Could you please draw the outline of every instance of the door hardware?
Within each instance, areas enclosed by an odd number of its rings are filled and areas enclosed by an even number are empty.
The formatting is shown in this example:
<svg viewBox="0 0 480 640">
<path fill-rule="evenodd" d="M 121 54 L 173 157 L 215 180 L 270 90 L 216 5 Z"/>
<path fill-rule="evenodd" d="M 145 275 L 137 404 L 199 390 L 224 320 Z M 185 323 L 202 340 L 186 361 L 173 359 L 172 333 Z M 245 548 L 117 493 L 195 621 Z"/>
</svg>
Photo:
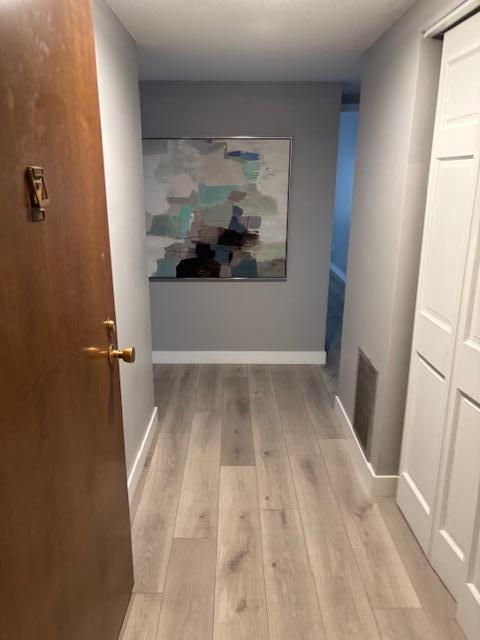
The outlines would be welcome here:
<svg viewBox="0 0 480 640">
<path fill-rule="evenodd" d="M 43 221 L 45 218 L 45 209 L 49 204 L 49 199 L 44 176 L 44 169 L 39 166 L 28 166 L 26 170 L 26 177 L 28 185 L 30 197 L 30 206 L 31 216 L 33 221 Z"/>
<path fill-rule="evenodd" d="M 108 353 L 110 364 L 113 364 L 115 360 L 119 360 L 120 359 L 128 363 L 133 363 L 135 360 L 135 356 L 136 356 L 134 347 L 128 347 L 120 350 L 115 348 L 113 345 L 110 345 Z"/>
<path fill-rule="evenodd" d="M 108 318 L 103 323 L 106 328 L 108 333 L 111 334 L 115 334 L 116 330 L 115 320 Z"/>
</svg>

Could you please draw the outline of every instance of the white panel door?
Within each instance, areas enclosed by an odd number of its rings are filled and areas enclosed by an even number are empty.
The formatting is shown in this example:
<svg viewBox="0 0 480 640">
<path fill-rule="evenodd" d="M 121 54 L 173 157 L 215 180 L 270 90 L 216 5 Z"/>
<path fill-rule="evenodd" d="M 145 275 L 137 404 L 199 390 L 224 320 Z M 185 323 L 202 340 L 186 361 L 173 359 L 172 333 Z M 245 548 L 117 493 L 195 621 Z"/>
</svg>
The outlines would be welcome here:
<svg viewBox="0 0 480 640">
<path fill-rule="evenodd" d="M 449 72 L 450 81 L 455 92 L 451 99 L 451 107 L 462 121 L 469 121 L 476 169 L 476 191 L 470 228 L 470 241 L 466 256 L 466 265 L 447 410 L 447 414 L 430 556 L 431 562 L 458 602 L 469 592 L 480 610 L 480 579 L 477 554 L 480 529 L 480 201 L 478 167 L 480 146 L 480 14 L 477 15 L 453 30 L 445 39 L 445 46 L 454 56 Z M 480 640 L 480 615 L 477 636 Z"/>
<path fill-rule="evenodd" d="M 471 383 L 464 387 L 465 378 L 471 379 L 474 366 L 480 375 L 478 355 L 480 343 L 469 335 L 479 331 L 473 327 L 473 316 L 471 311 L 469 329 L 464 328 L 464 356 L 469 362 L 461 360 L 453 373 L 458 392 L 449 404 L 458 329 L 461 325 L 460 310 L 464 285 L 474 291 L 478 283 L 473 284 L 473 271 L 478 269 L 476 258 L 478 215 L 476 196 L 479 170 L 480 74 L 480 14 L 445 34 L 429 182 L 406 411 L 398 494 L 397 500 L 425 552 L 429 554 L 438 493 L 438 482 L 441 464 L 450 496 L 438 512 L 440 537 L 456 558 L 464 557 L 472 534 L 471 505 L 459 502 L 460 493 L 467 490 L 474 495 L 479 477 L 478 445 L 480 441 L 478 403 L 479 384 L 474 394 Z M 444 443 L 449 439 L 448 453 L 443 455 Z M 470 296 L 470 307 L 475 304 L 473 292 Z"/>
<path fill-rule="evenodd" d="M 478 640 L 480 637 L 480 541 L 477 528 L 476 540 L 474 538 L 474 546 L 470 555 L 467 581 L 462 587 L 458 600 L 457 619 L 466 636 L 470 640 Z"/>
</svg>

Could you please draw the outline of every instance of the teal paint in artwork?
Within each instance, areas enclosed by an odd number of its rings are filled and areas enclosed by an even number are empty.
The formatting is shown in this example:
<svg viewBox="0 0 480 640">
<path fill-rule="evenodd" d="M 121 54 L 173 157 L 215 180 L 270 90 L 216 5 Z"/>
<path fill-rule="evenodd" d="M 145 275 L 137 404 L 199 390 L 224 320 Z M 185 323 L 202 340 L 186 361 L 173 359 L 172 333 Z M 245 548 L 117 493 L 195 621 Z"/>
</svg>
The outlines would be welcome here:
<svg viewBox="0 0 480 640">
<path fill-rule="evenodd" d="M 184 237 L 190 228 L 190 218 L 193 207 L 189 205 L 183 205 L 180 212 L 180 220 L 179 231 L 180 237 Z"/>
<path fill-rule="evenodd" d="M 177 238 L 178 236 L 178 220 L 176 216 L 172 216 L 163 214 L 153 216 L 151 227 L 147 235 L 151 235 L 164 237 Z"/>
<path fill-rule="evenodd" d="M 171 256 L 161 259 L 157 260 L 157 270 L 149 277 L 176 277 L 176 268 L 178 261 L 177 256 Z"/>
<path fill-rule="evenodd" d="M 258 278 L 257 267 L 257 263 L 255 259 L 251 258 L 245 258 L 240 261 L 238 265 L 232 267 L 232 277 L 243 278 Z"/>
<path fill-rule="evenodd" d="M 261 162 L 258 160 L 247 160 L 242 163 L 243 167 L 242 167 L 246 178 L 249 183 L 255 183 L 257 182 L 261 167 Z"/>
<path fill-rule="evenodd" d="M 216 261 L 222 264 L 229 265 L 232 257 L 232 246 L 216 245 L 215 256 Z"/>
<path fill-rule="evenodd" d="M 227 202 L 230 192 L 234 190 L 243 190 L 242 186 L 234 185 L 210 186 L 201 183 L 199 184 L 198 199 L 198 204 L 200 208 L 209 207 Z"/>
</svg>

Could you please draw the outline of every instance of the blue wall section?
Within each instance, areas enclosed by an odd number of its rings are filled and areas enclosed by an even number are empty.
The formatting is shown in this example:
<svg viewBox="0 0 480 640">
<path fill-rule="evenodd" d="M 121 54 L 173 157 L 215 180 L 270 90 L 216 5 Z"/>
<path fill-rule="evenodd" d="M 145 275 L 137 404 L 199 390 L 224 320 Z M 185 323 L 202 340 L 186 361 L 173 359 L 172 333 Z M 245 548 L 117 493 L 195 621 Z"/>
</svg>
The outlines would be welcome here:
<svg viewBox="0 0 480 640">
<path fill-rule="evenodd" d="M 332 240 L 331 262 L 342 272 L 346 274 L 347 270 L 349 231 L 353 189 L 357 133 L 358 111 L 346 111 L 341 113 L 337 162 L 335 201 Z"/>
</svg>

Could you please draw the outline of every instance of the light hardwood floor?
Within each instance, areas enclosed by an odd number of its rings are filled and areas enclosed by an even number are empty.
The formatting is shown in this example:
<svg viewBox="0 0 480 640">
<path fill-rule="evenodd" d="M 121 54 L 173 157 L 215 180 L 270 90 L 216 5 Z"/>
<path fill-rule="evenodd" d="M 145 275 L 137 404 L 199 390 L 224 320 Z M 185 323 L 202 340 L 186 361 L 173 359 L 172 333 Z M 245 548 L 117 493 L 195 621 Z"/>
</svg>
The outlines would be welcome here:
<svg viewBox="0 0 480 640">
<path fill-rule="evenodd" d="M 132 527 L 135 579 L 134 592 L 120 638 L 124 640 L 460 640 L 464 637 L 454 619 L 455 604 L 426 560 L 393 500 L 373 500 L 364 490 L 334 418 L 320 366 L 159 365 L 154 367 L 155 394 L 159 406 L 160 430 L 134 510 Z"/>
</svg>

